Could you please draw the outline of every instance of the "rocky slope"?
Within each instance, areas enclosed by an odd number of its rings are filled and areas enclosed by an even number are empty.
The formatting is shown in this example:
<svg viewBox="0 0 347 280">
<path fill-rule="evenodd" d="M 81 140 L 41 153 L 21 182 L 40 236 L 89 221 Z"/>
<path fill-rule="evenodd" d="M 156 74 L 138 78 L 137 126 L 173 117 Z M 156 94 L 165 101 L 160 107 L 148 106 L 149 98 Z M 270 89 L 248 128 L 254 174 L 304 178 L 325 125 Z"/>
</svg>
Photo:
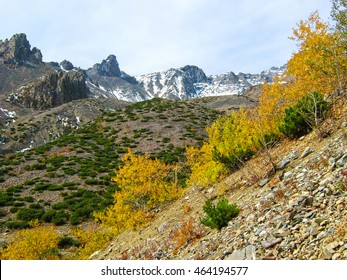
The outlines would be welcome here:
<svg viewBox="0 0 347 280">
<path fill-rule="evenodd" d="M 193 187 L 178 201 L 159 210 L 154 220 L 146 227 L 139 231 L 128 231 L 115 238 L 109 246 L 93 254 L 90 259 L 222 259 L 227 260 L 262 259 L 347 259 L 347 152 L 347 123 L 345 118 L 332 135 L 320 140 L 314 132 L 299 140 L 283 143 L 272 149 L 273 160 L 277 163 L 279 172 L 268 178 L 269 165 L 266 157 L 260 156 L 248 162 L 245 167 L 231 175 L 219 184 L 207 189 Z M 199 223 L 199 218 L 203 216 L 202 206 L 206 198 L 216 200 L 221 196 L 226 196 L 230 202 L 236 202 L 242 213 L 219 232 L 203 226 Z"/>
</svg>

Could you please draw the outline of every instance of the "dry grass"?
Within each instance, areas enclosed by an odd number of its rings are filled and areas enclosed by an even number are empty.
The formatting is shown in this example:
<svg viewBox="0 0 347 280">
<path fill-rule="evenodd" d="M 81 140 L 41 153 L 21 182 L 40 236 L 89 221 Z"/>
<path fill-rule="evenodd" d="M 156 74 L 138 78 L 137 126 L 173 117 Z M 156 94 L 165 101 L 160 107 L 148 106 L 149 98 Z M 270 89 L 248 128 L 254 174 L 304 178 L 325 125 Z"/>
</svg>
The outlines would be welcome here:
<svg viewBox="0 0 347 280">
<path fill-rule="evenodd" d="M 170 239 L 174 244 L 174 248 L 173 253 L 176 255 L 180 248 L 181 248 L 189 244 L 193 243 L 197 240 L 203 236 L 204 232 L 203 228 L 192 218 L 189 218 L 189 219 L 183 222 L 178 229 L 174 230 L 170 235 Z"/>
</svg>

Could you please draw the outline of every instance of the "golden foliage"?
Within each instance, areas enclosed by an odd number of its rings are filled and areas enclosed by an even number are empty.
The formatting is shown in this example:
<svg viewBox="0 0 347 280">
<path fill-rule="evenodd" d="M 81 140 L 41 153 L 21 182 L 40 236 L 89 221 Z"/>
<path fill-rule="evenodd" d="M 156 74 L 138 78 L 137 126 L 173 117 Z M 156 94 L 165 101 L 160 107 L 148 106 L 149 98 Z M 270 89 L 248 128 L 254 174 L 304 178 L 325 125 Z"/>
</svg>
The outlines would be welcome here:
<svg viewBox="0 0 347 280">
<path fill-rule="evenodd" d="M 272 85 L 264 84 L 258 106 L 248 109 L 244 109 L 219 118 L 207 130 L 209 139 L 200 150 L 193 148 L 189 148 L 186 154 L 192 173 L 188 183 L 197 184 L 204 186 L 215 183 L 227 169 L 238 167 L 246 159 L 260 149 L 265 149 L 267 156 L 273 164 L 268 148 L 269 143 L 280 136 L 279 126 L 283 121 L 285 114 L 285 109 L 296 104 L 300 98 L 313 92 L 318 92 L 329 95 L 346 87 L 347 81 L 347 57 L 344 50 L 339 43 L 338 35 L 330 32 L 329 26 L 321 21 L 318 13 L 314 13 L 305 21 L 301 21 L 298 28 L 294 30 L 292 39 L 298 42 L 299 49 L 293 56 L 288 63 L 287 71 L 283 77 L 279 77 Z"/>
<path fill-rule="evenodd" d="M 110 232 L 103 229 L 95 226 L 91 226 L 85 229 L 77 228 L 73 231 L 73 234 L 82 245 L 78 247 L 74 253 L 74 258 L 82 260 L 87 259 L 91 256 L 90 255 L 99 250 L 109 243 L 111 240 L 112 235 Z"/>
<path fill-rule="evenodd" d="M 58 234 L 53 226 L 40 225 L 37 221 L 30 224 L 34 227 L 32 228 L 18 231 L 13 239 L 11 244 L 0 252 L 1 259 L 6 260 L 56 260 L 60 258 L 57 250 L 59 238 Z"/>
<path fill-rule="evenodd" d="M 213 146 L 208 143 L 204 143 L 200 149 L 193 147 L 188 147 L 186 150 L 187 163 L 191 170 L 191 174 L 187 182 L 188 185 L 197 185 L 205 187 L 217 182 L 222 176 L 222 175 L 226 173 L 227 169 L 222 163 L 214 161 L 213 158 Z"/>
<path fill-rule="evenodd" d="M 211 126 L 207 128 L 207 132 L 209 137 L 209 142 L 213 147 L 215 151 L 223 155 L 230 156 L 234 154 L 236 157 L 239 153 L 242 156 L 252 150 L 255 143 L 254 138 L 255 133 L 253 132 L 254 127 L 250 121 L 250 110 L 245 110 L 242 108 L 237 112 L 233 112 L 229 115 L 221 117 L 214 122 Z"/>
<path fill-rule="evenodd" d="M 130 150 L 123 158 L 124 165 L 113 179 L 122 191 L 117 191 L 114 195 L 114 204 L 104 212 L 95 214 L 95 218 L 100 221 L 105 225 L 112 226 L 116 231 L 116 233 L 120 233 L 127 229 L 134 229 L 140 227 L 152 218 L 152 210 L 167 201 L 173 200 L 177 198 L 182 194 L 183 190 L 171 176 L 174 167 L 164 163 L 157 159 L 151 160 L 148 155 L 142 156 L 136 156 Z"/>
<path fill-rule="evenodd" d="M 293 35 L 291 39 L 298 42 L 299 51 L 295 53 L 288 63 L 288 67 L 287 74 L 294 78 L 294 82 L 291 87 L 291 93 L 299 98 L 306 94 L 316 91 L 326 95 L 342 89 L 346 83 L 346 73 L 347 59 L 344 53 L 345 51 L 339 43 L 339 38 L 338 34 L 329 32 L 329 28 L 328 24 L 324 24 L 316 11 L 305 21 L 300 21 L 298 28 L 294 30 Z"/>
</svg>

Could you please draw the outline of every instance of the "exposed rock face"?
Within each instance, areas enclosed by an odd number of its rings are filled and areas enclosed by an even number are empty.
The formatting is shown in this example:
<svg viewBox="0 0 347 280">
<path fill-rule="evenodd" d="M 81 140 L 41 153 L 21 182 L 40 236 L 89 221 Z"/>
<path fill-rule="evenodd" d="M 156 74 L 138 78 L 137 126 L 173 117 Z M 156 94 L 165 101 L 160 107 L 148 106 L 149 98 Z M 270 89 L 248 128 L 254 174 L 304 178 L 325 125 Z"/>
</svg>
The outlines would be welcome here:
<svg viewBox="0 0 347 280">
<path fill-rule="evenodd" d="M 42 54 L 39 49 L 34 47 L 32 50 L 28 40 L 27 39 L 24 33 L 14 35 L 9 41 L 7 38 L 4 42 L 0 40 L 0 63 L 16 65 L 21 65 L 27 63 L 39 64 L 42 63 Z"/>
<path fill-rule="evenodd" d="M 118 62 L 115 55 L 109 55 L 107 59 L 102 61 L 101 64 L 98 63 L 93 66 L 92 70 L 93 74 L 97 74 L 101 76 L 117 77 L 121 77 L 121 73 Z"/>
<path fill-rule="evenodd" d="M 8 97 L 8 101 L 12 102 L 12 103 L 35 109 L 43 109 L 55 107 L 70 101 L 87 97 L 88 90 L 85 84 L 84 72 L 78 71 L 72 71 L 74 72 L 61 73 L 53 73 L 42 77 L 36 81 L 20 88 L 17 92 L 12 94 Z"/>
<path fill-rule="evenodd" d="M 161 72 L 157 72 L 150 74 L 137 77 L 137 79 L 142 87 L 154 97 L 158 97 L 170 99 L 175 100 L 179 100 L 191 98 L 196 97 L 198 93 L 195 87 L 195 83 L 206 83 L 208 80 L 203 70 L 195 66 L 188 65 L 181 68 L 172 68 L 166 71 Z"/>
<path fill-rule="evenodd" d="M 66 71 L 69 71 L 74 69 L 74 66 L 73 65 L 70 61 L 64 60 L 60 63 L 61 68 Z"/>
<path fill-rule="evenodd" d="M 241 73 L 237 74 L 230 72 L 223 74 L 208 76 L 199 68 L 195 66 L 186 66 L 181 68 L 173 68 L 166 71 L 152 73 L 150 74 L 138 76 L 137 79 L 143 87 L 144 89 L 155 97 L 159 97 L 177 100 L 187 99 L 195 97 L 217 96 L 238 94 L 242 94 L 254 86 L 263 84 L 264 81 L 271 83 L 273 76 L 283 75 L 286 66 L 278 68 L 274 67 L 258 74 Z"/>
<path fill-rule="evenodd" d="M 121 100 L 133 102 L 143 101 L 152 98 L 152 96 L 146 92 L 144 88 L 140 86 L 135 77 L 131 76 L 120 70 L 119 65 L 115 56 L 110 54 L 107 59 L 102 61 L 100 64 L 96 64 L 90 69 L 86 70 L 87 80 L 87 85 L 90 91 L 92 97 L 100 97 L 115 98 Z"/>
</svg>

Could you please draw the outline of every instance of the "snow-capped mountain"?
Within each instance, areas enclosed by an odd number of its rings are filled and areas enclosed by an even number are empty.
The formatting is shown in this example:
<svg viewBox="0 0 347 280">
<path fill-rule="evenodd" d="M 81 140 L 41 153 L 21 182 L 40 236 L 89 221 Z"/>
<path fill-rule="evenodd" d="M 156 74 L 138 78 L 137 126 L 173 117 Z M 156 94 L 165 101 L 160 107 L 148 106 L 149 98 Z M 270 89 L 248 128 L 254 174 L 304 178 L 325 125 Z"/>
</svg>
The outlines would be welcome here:
<svg viewBox="0 0 347 280">
<path fill-rule="evenodd" d="M 209 82 L 204 72 L 199 68 L 195 66 L 186 66 L 179 69 L 172 68 L 166 71 L 143 75 L 136 77 L 136 78 L 139 83 L 151 96 L 156 97 L 164 98 L 168 99 L 179 100 L 187 99 L 197 97 L 199 94 L 195 86 L 197 84 L 204 84 Z"/>
<path fill-rule="evenodd" d="M 100 63 L 95 64 L 92 68 L 86 70 L 86 83 L 92 96 L 97 97 L 115 98 L 121 100 L 136 102 L 146 100 L 152 98 L 143 87 L 139 86 L 139 85 L 135 78 L 131 76 L 120 70 L 119 65 L 115 56 L 113 55 L 109 55 L 108 58 Z"/>
<path fill-rule="evenodd" d="M 285 70 L 285 66 L 279 67 L 280 68 L 274 67 L 259 74 L 240 73 L 236 74 L 232 72 L 216 75 L 206 76 L 203 70 L 195 66 L 187 66 L 175 69 L 173 68 L 166 71 L 152 73 L 150 74 L 138 76 L 136 78 L 140 85 L 149 93 L 154 97 L 158 97 L 179 100 L 187 99 L 197 97 L 216 96 L 240 94 L 252 86 L 261 84 L 265 81 L 270 83 L 273 81 L 273 77 L 282 75 Z"/>
</svg>

